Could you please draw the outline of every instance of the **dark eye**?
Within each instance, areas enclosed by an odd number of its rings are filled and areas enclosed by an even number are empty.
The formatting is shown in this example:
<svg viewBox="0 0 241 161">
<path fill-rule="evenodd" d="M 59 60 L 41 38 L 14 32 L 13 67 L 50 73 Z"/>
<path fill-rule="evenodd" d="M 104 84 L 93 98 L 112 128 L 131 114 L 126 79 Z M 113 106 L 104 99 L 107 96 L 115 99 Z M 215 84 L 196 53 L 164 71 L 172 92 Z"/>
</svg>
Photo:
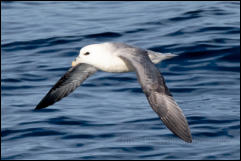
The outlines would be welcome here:
<svg viewBox="0 0 241 161">
<path fill-rule="evenodd" d="M 85 53 L 83 54 L 85 55 L 89 55 L 91 53 L 87 52 Z"/>
</svg>

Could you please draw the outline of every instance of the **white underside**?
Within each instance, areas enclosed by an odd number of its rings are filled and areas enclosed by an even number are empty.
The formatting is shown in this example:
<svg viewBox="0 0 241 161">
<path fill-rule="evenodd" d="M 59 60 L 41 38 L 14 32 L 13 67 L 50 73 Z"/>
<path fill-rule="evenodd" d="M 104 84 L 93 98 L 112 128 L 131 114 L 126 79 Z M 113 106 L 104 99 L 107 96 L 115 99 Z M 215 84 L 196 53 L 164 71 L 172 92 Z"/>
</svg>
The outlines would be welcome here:
<svg viewBox="0 0 241 161">
<path fill-rule="evenodd" d="M 108 59 L 104 59 L 106 61 L 103 61 L 103 58 L 102 61 L 104 62 L 105 62 L 106 63 L 96 64 L 96 67 L 103 71 L 108 72 L 127 72 L 134 71 L 129 67 L 128 67 L 126 63 L 120 58 L 116 56 L 110 56 L 112 57 Z"/>
<path fill-rule="evenodd" d="M 95 64 L 97 68 L 98 68 L 103 71 L 108 72 L 129 72 L 134 71 L 130 65 L 128 66 L 122 59 L 117 56 L 113 55 L 110 56 L 112 57 L 106 57 L 104 60 L 102 57 L 102 63 L 100 64 Z M 175 56 L 177 56 L 176 55 L 168 53 L 167 54 L 157 53 L 152 51 L 148 51 L 148 55 L 151 60 L 154 64 L 160 63 L 163 60 L 171 58 Z"/>
</svg>

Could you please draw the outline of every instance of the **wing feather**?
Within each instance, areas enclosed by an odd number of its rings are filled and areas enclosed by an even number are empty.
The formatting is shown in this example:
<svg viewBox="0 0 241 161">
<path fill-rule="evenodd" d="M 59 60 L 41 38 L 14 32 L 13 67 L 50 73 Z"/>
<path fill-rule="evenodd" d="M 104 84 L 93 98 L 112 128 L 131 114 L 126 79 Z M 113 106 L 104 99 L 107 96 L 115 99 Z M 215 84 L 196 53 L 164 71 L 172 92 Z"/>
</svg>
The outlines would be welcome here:
<svg viewBox="0 0 241 161">
<path fill-rule="evenodd" d="M 80 86 L 82 82 L 97 71 L 98 70 L 94 67 L 90 65 L 86 64 L 80 64 L 78 65 L 70 68 L 57 82 L 45 96 L 39 103 L 36 107 L 35 110 L 45 108 L 53 104 L 58 101 L 67 96 L 72 92 L 78 87 Z"/>
<path fill-rule="evenodd" d="M 124 49 L 129 53 L 128 55 L 124 54 L 119 55 L 120 59 L 121 58 L 135 69 L 139 82 L 148 100 L 148 101 L 152 108 L 158 115 L 162 121 L 167 127 L 169 129 L 176 135 L 182 139 L 187 142 L 192 142 L 192 138 L 188 123 L 181 109 L 177 104 L 173 98 L 165 83 L 164 77 L 162 76 L 160 72 L 151 61 L 147 54 L 145 50 L 139 49 L 138 48 L 134 50 L 130 48 L 129 52 L 128 49 Z"/>
</svg>

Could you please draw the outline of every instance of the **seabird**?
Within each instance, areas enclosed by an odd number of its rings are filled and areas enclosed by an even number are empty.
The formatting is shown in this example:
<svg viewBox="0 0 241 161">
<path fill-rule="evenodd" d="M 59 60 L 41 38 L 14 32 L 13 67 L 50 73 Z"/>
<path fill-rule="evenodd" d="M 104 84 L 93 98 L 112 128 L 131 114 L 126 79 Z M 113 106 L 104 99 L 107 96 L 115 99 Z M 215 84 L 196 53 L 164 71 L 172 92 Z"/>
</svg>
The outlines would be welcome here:
<svg viewBox="0 0 241 161">
<path fill-rule="evenodd" d="M 155 65 L 165 59 L 169 59 L 177 55 L 173 54 L 165 54 L 159 53 L 149 50 L 147 50 L 121 43 L 115 42 L 107 42 L 103 43 L 89 45 L 82 48 L 77 58 L 72 62 L 72 66 L 60 79 L 52 88 L 34 109 L 41 109 L 53 104 L 69 94 L 82 84 L 81 83 L 98 70 L 101 70 L 107 72 L 136 72 L 137 77 L 142 89 L 146 96 L 150 105 L 165 125 L 176 135 L 183 140 L 190 143 L 192 142 L 192 138 L 188 123 L 182 111 L 173 98 L 167 86 L 166 86 L 164 78 L 158 69 Z"/>
</svg>

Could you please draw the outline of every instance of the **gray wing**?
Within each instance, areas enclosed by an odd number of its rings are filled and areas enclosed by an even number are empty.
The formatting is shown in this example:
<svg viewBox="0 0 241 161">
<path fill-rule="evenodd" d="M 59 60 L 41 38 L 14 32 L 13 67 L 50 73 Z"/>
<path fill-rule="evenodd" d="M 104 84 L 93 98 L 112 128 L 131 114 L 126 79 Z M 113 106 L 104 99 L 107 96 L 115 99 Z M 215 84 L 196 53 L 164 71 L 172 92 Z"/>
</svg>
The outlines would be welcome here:
<svg viewBox="0 0 241 161">
<path fill-rule="evenodd" d="M 176 135 L 182 139 L 187 142 L 192 142 L 192 138 L 188 124 L 186 119 L 182 111 L 173 98 L 165 83 L 164 77 L 162 76 L 160 72 L 151 61 L 147 55 L 145 50 L 137 49 L 132 49 L 128 52 L 128 49 L 124 49 L 130 54 L 119 54 L 119 57 L 123 59 L 127 63 L 133 67 L 136 72 L 139 81 L 141 85 L 142 89 L 146 96 L 152 108 L 158 115 L 164 124 Z"/>
<path fill-rule="evenodd" d="M 69 69 L 58 81 L 52 88 L 45 96 L 36 107 L 35 110 L 37 109 L 41 109 L 49 106 L 62 99 L 62 98 L 67 96 L 78 87 L 80 86 L 83 81 L 87 79 L 90 75 L 94 74 L 97 70 L 96 68 L 90 65 L 86 64 L 80 64 L 76 66 Z"/>
</svg>

